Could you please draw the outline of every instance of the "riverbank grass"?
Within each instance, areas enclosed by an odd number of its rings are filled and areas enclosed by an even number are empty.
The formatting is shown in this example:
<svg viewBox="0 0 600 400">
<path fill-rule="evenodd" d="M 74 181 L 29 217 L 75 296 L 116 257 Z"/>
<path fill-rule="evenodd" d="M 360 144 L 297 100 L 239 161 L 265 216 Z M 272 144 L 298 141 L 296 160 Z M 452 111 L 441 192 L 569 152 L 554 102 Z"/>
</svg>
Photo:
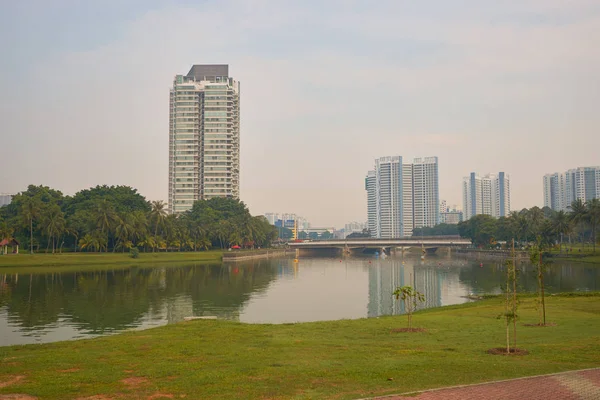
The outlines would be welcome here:
<svg viewBox="0 0 600 400">
<path fill-rule="evenodd" d="M 121 265 L 132 266 L 142 264 L 160 264 L 174 262 L 186 263 L 187 262 L 217 262 L 221 260 L 223 252 L 219 250 L 212 251 L 192 252 L 140 252 L 138 258 L 131 258 L 128 253 L 117 252 L 113 253 L 73 253 L 51 254 L 36 253 L 34 254 L 23 253 L 16 255 L 13 254 L 0 256 L 0 272 L 3 268 L 26 267 L 51 267 L 74 266 Z"/>
<path fill-rule="evenodd" d="M 541 374 L 600 366 L 600 296 L 547 296 L 547 319 L 557 325 L 550 327 L 523 327 L 524 323 L 538 323 L 534 297 L 523 297 L 519 310 L 518 347 L 530 351 L 527 356 L 502 356 L 486 354 L 488 349 L 505 345 L 504 324 L 497 317 L 504 310 L 501 298 L 490 298 L 479 302 L 422 311 L 414 314 L 414 326 L 426 329 L 419 333 L 394 333 L 393 329 L 406 327 L 406 316 L 280 325 L 244 324 L 219 320 L 190 321 L 153 329 L 88 340 L 0 348 L 0 394 L 21 393 L 44 399 L 96 398 L 101 399 L 194 398 L 226 399 L 245 398 L 309 399 L 314 398 L 350 399 Z M 1 382 L 13 382 L 3 387 Z"/>
</svg>

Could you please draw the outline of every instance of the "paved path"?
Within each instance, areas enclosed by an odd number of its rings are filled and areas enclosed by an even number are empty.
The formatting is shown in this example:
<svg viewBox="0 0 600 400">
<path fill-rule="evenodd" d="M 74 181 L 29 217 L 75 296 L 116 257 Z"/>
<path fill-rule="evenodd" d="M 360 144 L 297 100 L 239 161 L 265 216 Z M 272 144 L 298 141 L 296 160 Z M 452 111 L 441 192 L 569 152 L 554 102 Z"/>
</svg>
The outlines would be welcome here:
<svg viewBox="0 0 600 400">
<path fill-rule="evenodd" d="M 555 374 L 493 382 L 481 384 L 444 388 L 417 393 L 410 393 L 410 397 L 399 395 L 386 396 L 376 398 L 383 400 L 487 400 L 501 399 L 506 400 L 548 400 L 552 399 L 569 400 L 600 400 L 600 368 L 574 371 Z"/>
</svg>

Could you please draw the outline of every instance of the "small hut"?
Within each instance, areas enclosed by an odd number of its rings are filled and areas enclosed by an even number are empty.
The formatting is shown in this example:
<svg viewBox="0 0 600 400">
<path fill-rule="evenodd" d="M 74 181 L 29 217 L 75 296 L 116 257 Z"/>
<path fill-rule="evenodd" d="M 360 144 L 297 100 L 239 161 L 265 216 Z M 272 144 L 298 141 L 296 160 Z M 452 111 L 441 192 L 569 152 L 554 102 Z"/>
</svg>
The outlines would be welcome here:
<svg viewBox="0 0 600 400">
<path fill-rule="evenodd" d="M 3 239 L 0 243 L 0 254 L 8 254 L 8 249 L 10 245 L 11 248 L 11 253 L 14 254 L 18 254 L 19 250 L 19 243 L 16 239 L 12 238 L 7 238 L 9 239 Z"/>
</svg>

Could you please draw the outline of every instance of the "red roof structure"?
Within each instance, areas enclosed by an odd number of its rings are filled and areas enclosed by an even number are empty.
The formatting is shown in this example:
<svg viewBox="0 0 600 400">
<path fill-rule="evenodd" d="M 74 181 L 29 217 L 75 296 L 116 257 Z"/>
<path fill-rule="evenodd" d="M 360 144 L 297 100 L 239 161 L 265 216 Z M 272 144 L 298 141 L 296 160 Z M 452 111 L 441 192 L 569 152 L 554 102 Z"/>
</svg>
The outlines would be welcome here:
<svg viewBox="0 0 600 400">
<path fill-rule="evenodd" d="M 16 239 L 12 238 L 6 239 L 2 239 L 4 240 L 0 241 L 0 247 L 7 246 L 19 246 L 19 242 Z"/>
</svg>

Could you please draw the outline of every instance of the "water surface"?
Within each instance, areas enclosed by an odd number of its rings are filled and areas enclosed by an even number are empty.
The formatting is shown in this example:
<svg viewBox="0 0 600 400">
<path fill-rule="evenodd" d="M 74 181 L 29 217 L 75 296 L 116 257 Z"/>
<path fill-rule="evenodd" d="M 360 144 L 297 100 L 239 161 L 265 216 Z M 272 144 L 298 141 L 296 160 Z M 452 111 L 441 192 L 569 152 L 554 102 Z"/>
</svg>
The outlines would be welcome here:
<svg viewBox="0 0 600 400">
<path fill-rule="evenodd" d="M 403 303 L 394 300 L 392 294 L 396 287 L 409 284 L 425 294 L 426 300 L 420 307 L 434 307 L 467 302 L 469 294 L 500 293 L 506 271 L 501 262 L 483 262 L 456 258 L 428 256 L 425 261 L 415 258 L 347 258 L 343 259 L 307 258 L 296 263 L 291 259 L 258 260 L 228 265 L 193 265 L 152 268 L 135 267 L 122 269 L 55 273 L 0 274 L 0 345 L 40 343 L 98 336 L 178 322 L 189 316 L 212 316 L 249 323 L 277 323 L 360 318 L 404 313 Z M 546 290 L 550 293 L 562 291 L 600 291 L 600 266 L 580 263 L 552 264 L 546 275 Z M 536 291 L 537 284 L 534 266 L 523 263 L 520 267 L 519 285 L 521 291 Z"/>
</svg>

